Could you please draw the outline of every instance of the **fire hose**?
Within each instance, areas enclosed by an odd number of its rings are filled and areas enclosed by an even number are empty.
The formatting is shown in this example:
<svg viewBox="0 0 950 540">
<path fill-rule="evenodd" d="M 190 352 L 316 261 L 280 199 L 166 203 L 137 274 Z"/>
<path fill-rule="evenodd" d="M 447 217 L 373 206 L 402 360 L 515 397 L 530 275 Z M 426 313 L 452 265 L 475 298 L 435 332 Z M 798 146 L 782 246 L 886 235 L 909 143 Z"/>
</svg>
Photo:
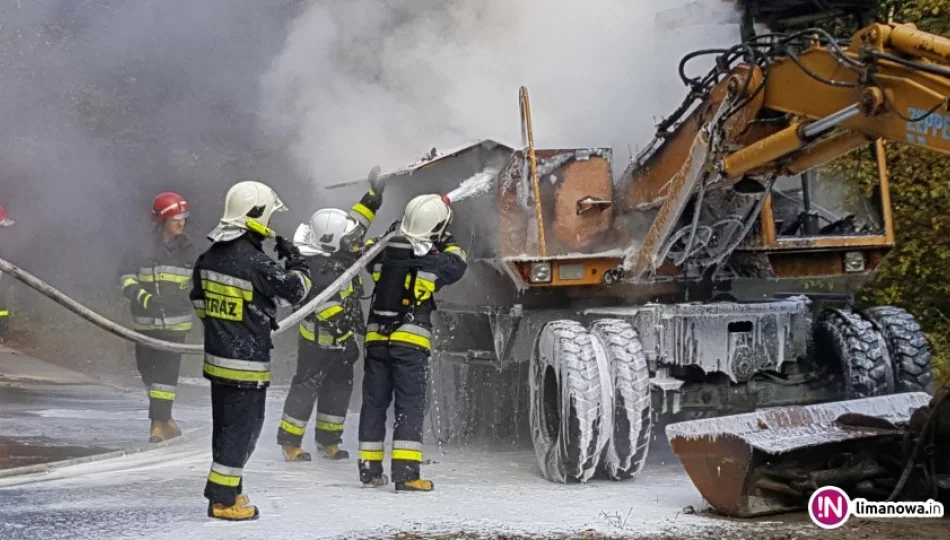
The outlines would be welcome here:
<svg viewBox="0 0 950 540">
<path fill-rule="evenodd" d="M 126 328 L 87 308 L 60 291 L 10 262 L 0 258 L 0 271 L 13 277 L 93 324 L 123 339 L 154 349 L 177 353 L 199 355 L 204 354 L 204 346 L 198 345 L 177 343 L 157 339 Z M 388 243 L 392 234 L 389 234 L 365 250 L 362 255 L 333 282 L 329 286 L 300 308 L 278 323 L 278 327 L 271 335 L 276 336 L 299 323 L 312 312 L 355 278 Z"/>
</svg>

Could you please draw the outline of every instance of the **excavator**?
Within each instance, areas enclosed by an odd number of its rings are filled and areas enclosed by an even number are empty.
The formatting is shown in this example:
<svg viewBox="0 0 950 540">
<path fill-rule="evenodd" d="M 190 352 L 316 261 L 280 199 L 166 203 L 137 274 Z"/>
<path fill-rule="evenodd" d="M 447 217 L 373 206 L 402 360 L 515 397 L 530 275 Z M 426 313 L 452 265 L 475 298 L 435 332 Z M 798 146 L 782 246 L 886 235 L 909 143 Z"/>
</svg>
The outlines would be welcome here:
<svg viewBox="0 0 950 540">
<path fill-rule="evenodd" d="M 462 284 L 440 293 L 433 354 L 432 434 L 438 441 L 531 440 L 543 478 L 564 483 L 637 478 L 661 429 L 695 485 L 716 512 L 746 518 L 802 508 L 816 488 L 831 484 L 872 500 L 922 497 L 946 500 L 950 492 L 950 406 L 943 391 L 934 396 L 930 345 L 911 313 L 894 305 L 857 310 L 848 299 L 885 259 L 895 240 L 885 144 L 906 144 L 950 154 L 950 39 L 924 32 L 909 24 L 872 22 L 873 1 L 749 0 L 740 4 L 743 41 L 736 46 L 692 52 L 678 66 L 688 97 L 658 125 L 654 139 L 614 179 L 611 148 L 536 148 L 528 89 L 520 89 L 522 148 L 489 140 L 427 158 L 392 174 L 413 179 L 390 196 L 393 207 L 421 192 L 447 192 L 456 214 L 453 231 L 469 252 L 469 271 Z M 877 167 L 871 185 L 858 185 L 825 166 L 850 153 Z M 856 22 L 859 29 L 844 40 L 812 24 L 832 13 Z M 482 179 L 494 177 L 489 196 L 455 200 L 459 178 Z M 714 60 L 707 74 L 691 73 L 690 62 L 705 56 Z"/>
<path fill-rule="evenodd" d="M 375 223 L 389 223 L 414 195 L 439 191 L 451 202 L 455 217 L 451 229 L 468 253 L 469 269 L 461 282 L 440 292 L 434 321 L 428 436 L 440 442 L 530 442 L 542 476 L 551 482 L 632 481 L 640 475 L 661 431 L 703 497 L 722 515 L 749 517 L 803 508 L 817 488 L 833 485 L 870 500 L 950 500 L 950 391 L 934 389 L 929 342 L 911 313 L 892 305 L 857 310 L 849 300 L 854 289 L 872 278 L 896 241 L 885 144 L 904 144 L 950 154 L 950 40 L 906 24 L 872 21 L 873 2 L 862 0 L 746 0 L 740 3 L 742 43 L 688 53 L 677 68 L 688 94 L 680 106 L 658 124 L 654 138 L 615 175 L 611 148 L 537 148 L 527 88 L 519 89 L 523 142 L 519 149 L 489 139 L 441 154 L 433 150 L 423 160 L 382 177 L 412 177 L 412 181 L 387 187 L 387 208 L 379 212 Z M 0 267 L 103 328 L 146 345 L 200 355 L 200 347 L 148 340 L 97 316 L 2 259 Z M 874 181 L 862 186 L 827 166 L 849 154 L 876 166 Z M 858 29 L 844 40 L 812 24 L 831 15 L 856 21 Z M 384 244 L 384 238 L 322 294 L 330 295 L 359 272 Z M 281 322 L 280 330 L 293 327 L 323 296 Z M 709 72 L 695 75 L 689 64 L 702 56 L 713 60 Z"/>
</svg>

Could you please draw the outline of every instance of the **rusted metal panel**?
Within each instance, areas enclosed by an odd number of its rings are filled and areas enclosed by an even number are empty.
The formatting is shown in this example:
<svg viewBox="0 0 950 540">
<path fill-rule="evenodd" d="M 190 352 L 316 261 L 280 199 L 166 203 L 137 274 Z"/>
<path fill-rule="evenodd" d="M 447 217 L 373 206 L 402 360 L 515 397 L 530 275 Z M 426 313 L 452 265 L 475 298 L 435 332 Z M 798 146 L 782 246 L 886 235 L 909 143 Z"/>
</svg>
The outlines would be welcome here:
<svg viewBox="0 0 950 540">
<path fill-rule="evenodd" d="M 816 252 L 804 257 L 802 253 L 782 254 L 769 254 L 769 260 L 774 273 L 777 278 L 797 278 L 827 276 L 844 274 L 844 267 L 843 252 Z"/>
<path fill-rule="evenodd" d="M 513 153 L 500 173 L 496 191 L 499 206 L 498 249 L 497 253 L 500 258 L 525 254 L 539 255 L 538 249 L 528 250 L 530 243 L 528 235 L 533 214 L 528 203 L 529 198 L 524 191 L 527 187 L 523 168 L 525 163 L 523 152 L 519 150 Z"/>
<path fill-rule="evenodd" d="M 609 160 L 596 156 L 587 160 L 572 162 L 565 166 L 560 180 L 555 188 L 552 234 L 566 249 L 581 250 L 585 248 L 611 227 L 613 219 L 613 209 L 609 206 L 600 211 L 577 213 L 577 203 L 589 197 L 598 200 L 611 201 L 613 196 L 612 179 Z"/>
<path fill-rule="evenodd" d="M 914 411 L 930 402 L 929 394 L 918 392 L 814 405 L 774 408 L 738 415 L 676 423 L 666 426 L 666 433 L 672 448 L 682 462 L 687 473 L 702 495 L 719 512 L 730 516 L 747 517 L 791 510 L 801 506 L 800 497 L 790 497 L 771 487 L 763 472 L 771 464 L 793 453 L 809 452 L 816 455 L 822 452 L 835 453 L 836 446 L 858 441 L 868 444 L 878 436 L 894 437 L 894 426 L 906 424 Z M 856 422 L 844 421 L 856 415 L 875 421 Z"/>
<path fill-rule="evenodd" d="M 612 229 L 614 209 L 606 206 L 602 211 L 577 212 L 577 203 L 587 197 L 602 201 L 613 201 L 613 192 L 610 164 L 611 153 L 609 149 L 536 149 L 544 229 L 548 235 L 546 240 L 547 256 L 553 258 L 581 254 L 598 254 L 608 247 L 621 246 L 628 241 L 625 231 L 616 231 Z M 535 221 L 534 196 L 522 151 L 515 151 L 500 173 L 497 192 L 500 222 L 498 230 L 499 258 L 503 260 L 541 257 L 537 222 Z"/>
</svg>

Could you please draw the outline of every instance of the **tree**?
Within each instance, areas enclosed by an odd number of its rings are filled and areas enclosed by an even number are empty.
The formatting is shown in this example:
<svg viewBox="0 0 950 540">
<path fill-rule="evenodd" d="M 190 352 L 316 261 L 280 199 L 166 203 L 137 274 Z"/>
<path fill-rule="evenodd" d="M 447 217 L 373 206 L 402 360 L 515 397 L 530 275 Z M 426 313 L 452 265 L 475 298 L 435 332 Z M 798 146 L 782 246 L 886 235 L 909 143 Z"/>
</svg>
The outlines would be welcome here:
<svg viewBox="0 0 950 540">
<path fill-rule="evenodd" d="M 896 239 L 896 246 L 879 269 L 877 279 L 866 286 L 859 296 L 860 303 L 867 305 L 895 305 L 903 307 L 914 314 L 933 345 L 934 365 L 938 382 L 950 380 L 950 187 L 950 157 L 920 148 L 897 144 L 886 144 Z M 950 35 L 950 0 L 920 0 L 898 1 L 888 0 L 879 4 L 876 20 L 916 24 L 921 30 L 940 35 Z M 859 181 L 869 190 L 877 181 L 876 165 L 869 151 L 859 151 L 838 160 L 830 166 L 831 171 Z"/>
</svg>

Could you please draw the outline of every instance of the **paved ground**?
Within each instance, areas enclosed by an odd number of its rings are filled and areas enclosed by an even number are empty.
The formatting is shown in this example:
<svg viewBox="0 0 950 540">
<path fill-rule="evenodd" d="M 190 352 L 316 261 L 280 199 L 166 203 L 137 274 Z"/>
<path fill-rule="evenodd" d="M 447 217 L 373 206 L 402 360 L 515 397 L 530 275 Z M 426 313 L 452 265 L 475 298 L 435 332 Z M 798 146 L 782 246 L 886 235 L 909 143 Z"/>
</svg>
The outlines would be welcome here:
<svg viewBox="0 0 950 540">
<path fill-rule="evenodd" d="M 0 540 L 36 539 L 117 540 L 144 538 L 159 540 L 204 539 L 341 538 L 604 538 L 736 538 L 784 540 L 795 538 L 908 538 L 911 531 L 919 538 L 948 537 L 948 522 L 852 523 L 832 534 L 815 528 L 800 514 L 740 523 L 708 515 L 702 500 L 677 463 L 652 464 L 636 482 L 594 482 L 581 486 L 556 485 L 541 479 L 531 450 L 494 452 L 451 447 L 428 447 L 425 455 L 433 461 L 424 472 L 436 482 L 437 492 L 426 494 L 397 494 L 391 489 L 365 489 L 358 484 L 355 463 L 319 460 L 294 465 L 283 462 L 274 440 L 284 391 L 275 388 L 268 403 L 268 422 L 247 471 L 247 491 L 263 513 L 258 522 L 237 524 L 213 522 L 205 517 L 206 503 L 201 494 L 210 459 L 208 390 L 200 385 L 181 387 L 182 401 L 176 405 L 176 413 L 191 436 L 172 446 L 115 459 L 73 466 L 48 473 L 0 478 Z M 0 387 L 0 436 L 117 448 L 141 445 L 147 435 L 146 402 L 143 390 L 122 391 L 111 386 L 23 384 Z M 344 447 L 355 451 L 355 415 L 350 414 Z M 682 512 L 691 505 L 697 514 Z"/>
</svg>

